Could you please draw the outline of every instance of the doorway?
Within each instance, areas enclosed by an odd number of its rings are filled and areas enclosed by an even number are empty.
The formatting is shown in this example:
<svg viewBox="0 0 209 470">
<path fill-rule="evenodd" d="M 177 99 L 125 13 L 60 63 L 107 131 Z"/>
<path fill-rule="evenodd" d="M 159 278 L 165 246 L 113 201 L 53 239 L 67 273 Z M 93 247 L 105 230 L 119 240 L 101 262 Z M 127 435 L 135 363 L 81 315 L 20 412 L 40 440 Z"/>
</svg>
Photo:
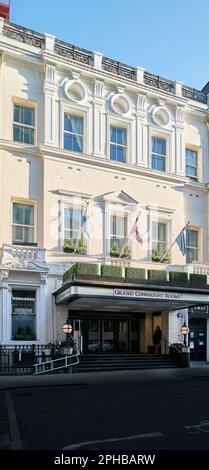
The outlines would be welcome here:
<svg viewBox="0 0 209 470">
<path fill-rule="evenodd" d="M 189 324 L 190 331 L 189 332 L 189 339 L 190 355 L 190 359 L 193 361 L 206 361 L 206 345 L 207 341 L 206 336 L 206 319 L 190 319 Z"/>
<path fill-rule="evenodd" d="M 106 319 L 89 318 L 79 320 L 80 343 L 82 345 L 82 349 L 78 349 L 85 354 L 96 354 L 101 353 L 105 354 L 116 353 L 138 353 L 140 350 L 139 340 L 140 336 L 140 320 L 132 319 L 134 320 L 108 318 Z M 76 325 L 78 320 L 73 319 L 73 324 Z"/>
</svg>

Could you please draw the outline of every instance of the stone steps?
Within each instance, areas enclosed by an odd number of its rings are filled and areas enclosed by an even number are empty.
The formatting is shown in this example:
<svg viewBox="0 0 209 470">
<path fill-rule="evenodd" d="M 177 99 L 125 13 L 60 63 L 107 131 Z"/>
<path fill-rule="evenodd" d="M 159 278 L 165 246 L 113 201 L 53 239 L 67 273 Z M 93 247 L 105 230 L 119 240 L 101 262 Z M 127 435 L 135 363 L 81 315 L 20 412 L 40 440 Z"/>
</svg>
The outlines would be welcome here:
<svg viewBox="0 0 209 470">
<path fill-rule="evenodd" d="M 135 370 L 144 369 L 167 368 L 182 367 L 181 356 L 159 355 L 149 354 L 145 354 L 133 354 L 97 355 L 90 355 L 80 356 L 80 363 L 73 368 L 73 372 L 90 372 L 97 371 L 120 370 Z"/>
</svg>

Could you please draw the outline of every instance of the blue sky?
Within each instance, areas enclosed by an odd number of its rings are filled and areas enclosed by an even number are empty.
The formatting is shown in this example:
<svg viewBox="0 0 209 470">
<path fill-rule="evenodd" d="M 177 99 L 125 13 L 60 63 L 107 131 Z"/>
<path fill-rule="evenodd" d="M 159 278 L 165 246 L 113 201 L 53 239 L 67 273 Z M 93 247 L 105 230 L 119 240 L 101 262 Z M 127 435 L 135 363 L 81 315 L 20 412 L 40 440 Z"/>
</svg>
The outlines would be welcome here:
<svg viewBox="0 0 209 470">
<path fill-rule="evenodd" d="M 63 40 L 87 49 L 101 52 L 106 56 L 134 66 L 138 65 L 153 73 L 172 80 L 179 80 L 194 88 L 201 89 L 209 79 L 208 40 L 209 22 L 209 0 L 203 0 L 73 0 L 11 0 L 11 22 L 16 23 L 41 32 L 48 32 Z"/>
</svg>

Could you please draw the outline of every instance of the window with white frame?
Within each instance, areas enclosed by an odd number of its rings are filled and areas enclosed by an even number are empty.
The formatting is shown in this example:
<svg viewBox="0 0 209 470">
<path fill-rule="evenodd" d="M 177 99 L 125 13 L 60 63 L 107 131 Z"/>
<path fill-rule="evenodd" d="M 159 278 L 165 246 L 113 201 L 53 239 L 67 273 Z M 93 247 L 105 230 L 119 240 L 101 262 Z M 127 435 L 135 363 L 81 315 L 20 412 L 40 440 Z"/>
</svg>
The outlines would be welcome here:
<svg viewBox="0 0 209 470">
<path fill-rule="evenodd" d="M 25 203 L 17 202 L 13 202 L 13 212 L 12 235 L 12 240 L 13 244 L 34 244 L 35 240 L 35 205 Z"/>
<path fill-rule="evenodd" d="M 112 214 L 110 217 L 110 251 L 113 252 L 115 251 L 116 254 L 121 251 L 122 248 L 127 237 L 128 223 L 128 219 L 127 215 L 116 215 Z"/>
<path fill-rule="evenodd" d="M 84 222 L 84 218 L 85 212 L 79 208 L 66 206 L 64 209 L 64 241 L 63 250 L 68 253 L 73 252 L 77 254 L 86 254 L 87 250 L 86 236 L 84 236 L 84 232 L 86 235 L 86 225 Z"/>
<path fill-rule="evenodd" d="M 73 115 L 66 113 L 64 115 L 64 149 L 69 150 L 75 152 L 82 153 L 83 151 L 83 117 Z"/>
<path fill-rule="evenodd" d="M 186 156 L 185 154 L 186 160 L 186 166 L 185 170 L 186 176 L 187 176 L 192 179 L 197 180 L 198 176 L 197 171 L 198 171 L 197 167 L 198 161 L 198 155 L 197 151 L 187 148 L 186 149 Z"/>
<path fill-rule="evenodd" d="M 14 104 L 13 127 L 13 140 L 17 142 L 20 142 L 33 145 L 34 144 L 35 136 L 35 109 L 32 107 L 23 106 L 18 104 Z"/>
<path fill-rule="evenodd" d="M 64 207 L 64 243 L 65 243 L 71 239 L 74 244 L 78 238 L 81 227 L 82 213 L 80 209 L 78 209 L 71 207 Z"/>
<path fill-rule="evenodd" d="M 12 290 L 12 340 L 27 341 L 36 340 L 36 295 L 35 291 L 19 290 Z"/>
<path fill-rule="evenodd" d="M 161 257 L 166 251 L 167 247 L 167 224 L 163 222 L 152 222 L 152 249 L 153 255 L 157 255 L 158 253 Z"/>
<path fill-rule="evenodd" d="M 127 155 L 127 129 L 125 128 L 111 126 L 110 129 L 110 160 L 113 160 L 124 163 L 126 162 Z"/>
<path fill-rule="evenodd" d="M 152 139 L 152 160 L 151 164 L 153 169 L 160 171 L 165 171 L 166 167 L 166 139 L 161 138 L 153 136 Z"/>
<path fill-rule="evenodd" d="M 186 261 L 187 263 L 191 263 L 197 261 L 198 261 L 199 255 L 199 231 L 195 229 L 187 229 L 186 232 Z"/>
</svg>

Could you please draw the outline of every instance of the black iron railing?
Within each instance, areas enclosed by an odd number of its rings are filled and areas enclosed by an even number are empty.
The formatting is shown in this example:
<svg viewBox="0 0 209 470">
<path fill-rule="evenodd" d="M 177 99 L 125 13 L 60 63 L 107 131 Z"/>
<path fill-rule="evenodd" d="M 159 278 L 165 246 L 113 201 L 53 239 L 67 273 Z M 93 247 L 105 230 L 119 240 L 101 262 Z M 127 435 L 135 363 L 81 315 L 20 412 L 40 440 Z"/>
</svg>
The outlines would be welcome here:
<svg viewBox="0 0 209 470">
<path fill-rule="evenodd" d="M 174 82 L 171 81 L 156 75 L 152 74 L 148 72 L 145 72 L 144 75 L 144 82 L 145 84 L 159 89 L 170 93 L 175 93 Z"/>
<path fill-rule="evenodd" d="M 84 49 L 78 47 L 64 42 L 56 39 L 55 44 L 54 52 L 60 56 L 64 57 L 65 59 L 69 59 L 77 61 L 83 63 L 81 64 L 92 65 L 93 67 L 93 53 Z"/>
<path fill-rule="evenodd" d="M 10 23 L 6 23 L 3 30 L 3 35 L 21 42 L 27 44 L 31 45 L 40 49 L 45 49 L 45 36 L 42 34 L 15 24 Z M 69 59 L 89 66 L 93 66 L 94 60 L 94 56 L 93 52 L 78 47 L 56 39 L 54 49 L 55 54 L 67 60 Z M 103 56 L 102 61 L 102 70 L 113 73 L 119 77 L 136 81 L 136 68 L 108 58 Z M 173 94 L 175 94 L 175 82 L 145 71 L 144 74 L 144 84 L 157 89 Z M 197 101 L 206 104 L 207 102 L 207 88 L 206 92 L 197 90 L 183 85 L 182 92 L 183 97 Z"/>
<path fill-rule="evenodd" d="M 136 70 L 135 68 L 119 62 L 108 58 L 107 57 L 103 57 L 102 60 L 102 67 L 104 71 L 110 72 L 124 78 L 128 79 L 135 80 L 136 76 Z"/>
<path fill-rule="evenodd" d="M 4 36 L 6 36 L 9 38 L 17 40 L 17 41 L 43 49 L 45 48 L 45 39 L 43 34 L 35 32 L 32 30 L 25 28 L 21 26 L 10 23 L 11 24 L 6 24 L 3 31 Z"/>
<path fill-rule="evenodd" d="M 44 362 L 50 361 L 61 358 L 63 355 L 63 347 L 58 344 L 49 344 L 47 345 L 12 345 L 0 346 L 0 375 L 28 375 L 33 374 L 33 368 L 34 364 L 38 364 Z"/>
<path fill-rule="evenodd" d="M 204 92 L 197 90 L 196 89 L 185 86 L 183 86 L 182 89 L 182 93 L 183 97 L 197 101 L 201 102 L 205 104 L 207 104 L 207 96 Z"/>
</svg>

